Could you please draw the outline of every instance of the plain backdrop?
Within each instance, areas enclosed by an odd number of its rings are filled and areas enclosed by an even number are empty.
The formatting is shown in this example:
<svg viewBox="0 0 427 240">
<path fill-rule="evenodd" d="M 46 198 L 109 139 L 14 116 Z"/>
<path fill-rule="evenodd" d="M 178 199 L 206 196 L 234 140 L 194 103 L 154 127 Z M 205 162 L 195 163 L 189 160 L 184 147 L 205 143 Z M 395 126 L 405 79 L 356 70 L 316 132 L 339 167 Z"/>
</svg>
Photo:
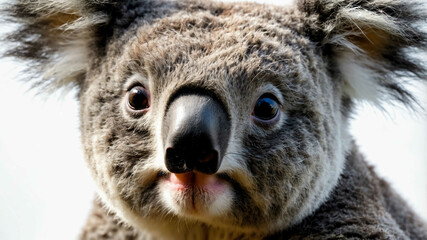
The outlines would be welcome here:
<svg viewBox="0 0 427 240">
<path fill-rule="evenodd" d="M 35 96 L 35 91 L 17 80 L 20 76 L 19 72 L 23 70 L 23 64 L 14 62 L 9 59 L 0 59 L 0 239 L 4 240 L 53 239 L 76 239 L 85 221 L 95 194 L 95 188 L 84 163 L 79 136 L 79 110 L 74 91 L 68 93 L 58 92 L 49 96 Z M 369 161 L 375 165 L 379 174 L 391 182 L 394 187 L 424 219 L 427 219 L 427 119 L 425 112 L 419 112 L 416 116 L 410 111 L 400 108 L 386 107 L 386 113 L 366 104 L 361 104 L 351 124 L 351 131 Z M 427 108 L 426 86 L 420 84 L 412 87 L 417 93 L 423 105 Z M 0 26 L 0 34 L 5 31 L 4 26 Z M 262 1 L 274 3 L 276 1 Z"/>
</svg>

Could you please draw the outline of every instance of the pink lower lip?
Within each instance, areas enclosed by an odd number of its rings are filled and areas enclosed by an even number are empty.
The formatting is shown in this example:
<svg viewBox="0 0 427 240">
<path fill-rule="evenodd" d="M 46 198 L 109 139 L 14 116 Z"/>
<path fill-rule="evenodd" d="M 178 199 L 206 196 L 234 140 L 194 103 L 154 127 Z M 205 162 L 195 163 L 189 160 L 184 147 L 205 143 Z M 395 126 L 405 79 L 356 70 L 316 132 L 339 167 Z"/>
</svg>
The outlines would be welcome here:
<svg viewBox="0 0 427 240">
<path fill-rule="evenodd" d="M 179 209 L 178 213 L 195 214 L 199 214 L 209 212 L 210 207 L 214 204 L 229 193 L 230 189 L 229 183 L 216 175 L 209 175 L 196 172 L 191 172 L 187 173 L 181 174 L 170 173 L 162 177 L 160 182 L 161 188 L 166 195 L 166 197 L 172 205 Z"/>
<path fill-rule="evenodd" d="M 219 193 L 224 191 L 225 185 L 224 181 L 220 179 L 214 175 L 208 175 L 196 172 L 190 172 L 188 173 L 179 174 L 171 173 L 167 179 L 172 188 L 179 191 L 188 190 L 195 188 L 199 188 L 209 192 L 215 193 Z"/>
</svg>

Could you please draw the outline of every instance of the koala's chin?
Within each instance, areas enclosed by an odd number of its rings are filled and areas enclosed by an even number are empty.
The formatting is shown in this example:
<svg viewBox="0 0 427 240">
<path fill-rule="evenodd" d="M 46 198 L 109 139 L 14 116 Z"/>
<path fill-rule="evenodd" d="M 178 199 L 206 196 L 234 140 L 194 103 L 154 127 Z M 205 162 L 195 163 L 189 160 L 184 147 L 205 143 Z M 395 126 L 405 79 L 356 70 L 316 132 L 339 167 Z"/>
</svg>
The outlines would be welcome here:
<svg viewBox="0 0 427 240">
<path fill-rule="evenodd" d="M 196 172 L 192 172 L 190 173 L 176 174 L 172 173 L 159 182 L 159 190 L 161 195 L 161 199 L 164 205 L 171 209 L 172 212 L 180 216 L 201 219 L 213 216 L 220 216 L 229 212 L 232 204 L 233 194 L 230 184 L 217 176 L 208 175 Z"/>
</svg>

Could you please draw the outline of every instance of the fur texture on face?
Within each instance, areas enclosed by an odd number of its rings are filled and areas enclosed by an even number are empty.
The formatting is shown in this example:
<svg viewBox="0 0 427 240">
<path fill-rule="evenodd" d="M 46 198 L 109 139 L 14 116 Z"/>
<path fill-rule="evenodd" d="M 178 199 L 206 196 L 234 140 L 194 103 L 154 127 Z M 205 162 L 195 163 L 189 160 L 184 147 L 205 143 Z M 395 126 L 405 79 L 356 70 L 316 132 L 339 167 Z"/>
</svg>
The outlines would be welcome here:
<svg viewBox="0 0 427 240">
<path fill-rule="evenodd" d="M 388 0 L 353 1 L 349 0 L 299 1 L 297 5 L 283 8 L 254 4 L 226 4 L 207 1 L 132 0 L 122 1 L 22 1 L 12 4 L 7 11 L 8 19 L 20 24 L 20 28 L 6 39 L 18 44 L 6 54 L 32 61 L 39 77 L 35 84 L 45 87 L 77 86 L 80 90 L 82 139 L 89 168 L 99 188 L 99 194 L 108 209 L 139 232 L 164 239 L 178 239 L 203 238 L 204 234 L 218 238 L 261 238 L 295 226 L 319 208 L 330 196 L 340 179 L 351 146 L 347 123 L 354 99 L 360 98 L 380 102 L 389 98 L 410 105 L 414 97 L 403 87 L 402 78 L 425 79 L 426 68 L 411 58 L 409 52 L 415 49 L 426 50 L 426 36 L 418 27 L 419 20 L 425 20 L 425 14 L 417 10 L 421 3 Z M 230 139 L 219 170 L 212 177 L 203 177 L 220 186 L 217 192 L 201 187 L 193 187 L 191 193 L 176 190 L 171 184 L 173 176 L 165 165 L 164 120 L 173 102 L 185 95 L 207 96 L 224 108 L 230 123 Z M 273 97 L 280 107 L 274 122 L 261 122 L 254 118 L 254 106 L 259 98 L 267 95 Z M 129 94 L 135 86 L 142 87 L 148 96 L 149 108 L 138 112 L 129 107 Z"/>
</svg>

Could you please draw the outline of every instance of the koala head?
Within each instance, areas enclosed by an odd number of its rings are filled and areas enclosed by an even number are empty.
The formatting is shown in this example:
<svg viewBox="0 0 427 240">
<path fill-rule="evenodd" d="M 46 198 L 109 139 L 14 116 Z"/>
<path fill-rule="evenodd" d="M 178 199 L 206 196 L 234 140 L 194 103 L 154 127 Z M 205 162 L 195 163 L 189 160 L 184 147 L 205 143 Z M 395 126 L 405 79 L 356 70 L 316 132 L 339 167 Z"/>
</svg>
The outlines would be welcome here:
<svg viewBox="0 0 427 240">
<path fill-rule="evenodd" d="M 426 45 L 426 39 L 415 23 L 424 19 L 415 2 L 395 1 L 308 0 L 284 7 L 260 5 L 253 3 L 221 3 L 206 1 L 148 0 L 106 1 L 75 0 L 71 1 L 21 0 L 11 5 L 8 11 L 9 20 L 19 23 L 21 27 L 7 38 L 18 45 L 6 54 L 31 61 L 35 79 L 33 83 L 43 91 L 64 87 L 78 87 L 81 106 L 81 131 L 86 160 L 105 204 L 124 221 L 138 228 L 160 229 L 171 224 L 186 225 L 197 222 L 220 228 L 231 228 L 241 232 L 268 234 L 289 227 L 313 212 L 328 196 L 338 181 L 350 143 L 347 123 L 355 99 L 364 99 L 377 103 L 392 100 L 410 104 L 413 98 L 402 85 L 400 78 L 425 79 L 425 69 L 409 55 L 410 51 Z"/>
</svg>

